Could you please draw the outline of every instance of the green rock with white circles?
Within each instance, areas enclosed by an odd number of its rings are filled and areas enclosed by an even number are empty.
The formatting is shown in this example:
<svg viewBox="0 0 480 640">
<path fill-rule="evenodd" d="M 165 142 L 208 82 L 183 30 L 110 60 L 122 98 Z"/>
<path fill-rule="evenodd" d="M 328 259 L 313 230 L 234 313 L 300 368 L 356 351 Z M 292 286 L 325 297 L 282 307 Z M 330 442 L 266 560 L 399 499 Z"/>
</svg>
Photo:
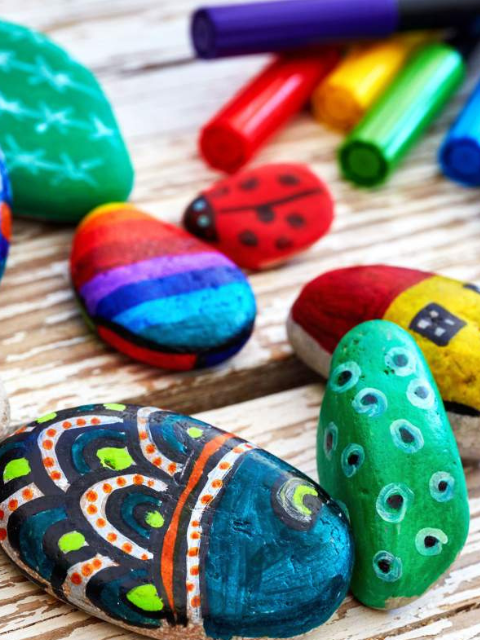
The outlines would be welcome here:
<svg viewBox="0 0 480 640">
<path fill-rule="evenodd" d="M 0 21 L 0 147 L 4 155 L 12 187 L 14 213 L 43 219 L 61 221 L 77 221 L 97 206 L 107 202 L 127 200 L 133 184 L 133 169 L 127 149 L 111 106 L 94 75 L 64 50 L 42 34 L 16 24 Z"/>
<path fill-rule="evenodd" d="M 334 353 L 329 380 L 321 410 L 318 433 L 318 467 L 322 486 L 336 499 L 344 504 L 351 522 L 356 548 L 356 559 L 351 589 L 355 597 L 368 606 L 381 609 L 396 608 L 422 595 L 447 570 L 463 547 L 468 533 L 469 515 L 465 478 L 456 444 L 435 382 L 422 354 L 411 337 L 400 327 L 390 322 L 378 320 L 360 324 L 345 336 Z"/>
</svg>

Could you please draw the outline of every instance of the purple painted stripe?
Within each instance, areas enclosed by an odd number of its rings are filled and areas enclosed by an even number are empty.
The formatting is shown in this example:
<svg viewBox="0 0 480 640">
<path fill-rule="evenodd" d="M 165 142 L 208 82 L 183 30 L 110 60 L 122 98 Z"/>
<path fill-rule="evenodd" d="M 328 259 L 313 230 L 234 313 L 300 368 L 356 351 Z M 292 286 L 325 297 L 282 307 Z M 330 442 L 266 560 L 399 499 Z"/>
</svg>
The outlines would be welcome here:
<svg viewBox="0 0 480 640">
<path fill-rule="evenodd" d="M 97 306 L 102 299 L 120 287 L 151 279 L 158 279 L 185 272 L 222 266 L 232 266 L 231 260 L 219 252 L 205 252 L 203 253 L 165 256 L 135 263 L 131 265 L 119 267 L 97 275 L 82 287 L 79 292 L 90 315 L 95 315 Z"/>
</svg>

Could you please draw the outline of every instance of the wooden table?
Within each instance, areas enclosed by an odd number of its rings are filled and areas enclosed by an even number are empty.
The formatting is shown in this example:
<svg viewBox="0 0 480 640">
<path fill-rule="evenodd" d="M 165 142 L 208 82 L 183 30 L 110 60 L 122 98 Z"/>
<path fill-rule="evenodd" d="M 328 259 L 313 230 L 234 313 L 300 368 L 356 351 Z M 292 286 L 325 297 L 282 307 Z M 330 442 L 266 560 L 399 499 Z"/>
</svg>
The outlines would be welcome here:
<svg viewBox="0 0 480 640">
<path fill-rule="evenodd" d="M 8 270 L 0 289 L 0 370 L 11 398 L 13 424 L 17 425 L 52 410 L 89 402 L 119 401 L 146 403 L 200 415 L 205 420 L 249 438 L 315 477 L 315 428 L 324 385 L 294 357 L 286 340 L 285 321 L 290 306 L 304 283 L 326 270 L 356 263 L 384 262 L 433 270 L 468 280 L 480 279 L 480 192 L 456 187 L 439 176 L 435 158 L 439 142 L 471 84 L 473 78 L 387 187 L 371 192 L 358 191 L 340 180 L 334 158 L 339 137 L 316 124 L 307 113 L 301 115 L 265 149 L 257 161 L 306 161 L 330 184 L 337 201 L 337 216 L 332 232 L 309 251 L 282 268 L 250 277 L 258 300 L 259 312 L 254 336 L 239 356 L 212 371 L 182 374 L 167 373 L 138 364 L 108 349 L 86 330 L 69 284 L 68 261 L 73 228 L 16 220 Z M 199 127 L 239 86 L 265 63 L 265 56 L 208 63 L 194 61 L 188 42 L 187 17 L 197 2 L 189 0 L 1 0 L 1 16 L 47 32 L 97 73 L 113 103 L 131 149 L 137 173 L 134 201 L 161 219 L 178 222 L 186 204 L 216 176 L 205 168 L 195 152 Z M 399 611 L 384 613 L 367 610 L 349 597 L 331 620 L 310 636 L 314 640 L 421 639 L 470 640 L 480 637 L 480 472 L 470 466 L 467 470 L 471 501 L 471 531 L 467 546 L 453 568 L 426 596 Z M 28 640 L 40 637 L 49 640 L 134 640 L 134 636 L 52 600 L 21 576 L 1 554 L 0 561 L 0 640 Z"/>
</svg>

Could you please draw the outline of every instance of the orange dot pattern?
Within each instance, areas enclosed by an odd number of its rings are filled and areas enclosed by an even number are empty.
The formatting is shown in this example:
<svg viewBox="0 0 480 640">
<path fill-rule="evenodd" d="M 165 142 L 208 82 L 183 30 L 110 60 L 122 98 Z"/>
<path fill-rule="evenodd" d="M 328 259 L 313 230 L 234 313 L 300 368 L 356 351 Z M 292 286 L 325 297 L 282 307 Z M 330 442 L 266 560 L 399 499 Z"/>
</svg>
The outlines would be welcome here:
<svg viewBox="0 0 480 640">
<path fill-rule="evenodd" d="M 110 558 L 97 554 L 96 556 L 85 562 L 80 562 L 72 566 L 69 570 L 67 576 L 67 582 L 69 582 L 73 594 L 77 599 L 79 598 L 86 599 L 85 591 L 89 580 L 98 572 L 105 568 L 111 567 L 117 565 Z"/>
<path fill-rule="evenodd" d="M 140 446 L 144 457 L 152 464 L 156 467 L 163 470 L 172 477 L 183 470 L 183 465 L 174 462 L 157 449 L 158 448 L 152 438 L 150 432 L 148 425 L 149 416 L 159 410 L 151 407 L 144 407 L 139 410 L 137 416 L 137 424 Z"/>
<path fill-rule="evenodd" d="M 163 492 L 167 489 L 167 485 L 159 480 L 147 477 L 141 474 L 126 474 L 104 479 L 86 490 L 80 500 L 80 505 L 83 512 L 88 521 L 98 534 L 102 536 L 108 543 L 113 545 L 124 553 L 145 561 L 152 559 L 152 553 L 128 538 L 111 524 L 106 517 L 106 506 L 109 498 L 116 491 L 132 486 L 147 486 L 159 492 Z"/>
<path fill-rule="evenodd" d="M 114 416 L 101 416 L 88 415 L 77 418 L 57 422 L 49 426 L 39 435 L 38 444 L 41 454 L 44 467 L 49 471 L 49 475 L 53 482 L 62 489 L 65 490 L 69 487 L 69 483 L 61 468 L 60 464 L 55 451 L 58 441 L 64 432 L 70 429 L 114 423 L 118 422 L 118 417 Z"/>
<path fill-rule="evenodd" d="M 201 521 L 204 514 L 211 506 L 223 487 L 225 479 L 231 471 L 240 457 L 255 447 L 248 443 L 240 443 L 233 448 L 220 460 L 215 468 L 211 471 L 194 507 L 187 532 L 188 547 L 187 552 L 187 576 L 186 589 L 188 594 L 187 601 L 188 614 L 192 622 L 197 624 L 201 622 L 201 612 L 200 567 L 199 560 L 202 537 Z"/>
<path fill-rule="evenodd" d="M 39 497 L 43 496 L 43 494 L 34 483 L 30 483 L 30 484 L 18 490 L 2 502 L 0 504 L 0 542 L 5 542 L 4 546 L 8 544 L 8 522 L 11 514 L 13 513 L 23 505 Z"/>
</svg>

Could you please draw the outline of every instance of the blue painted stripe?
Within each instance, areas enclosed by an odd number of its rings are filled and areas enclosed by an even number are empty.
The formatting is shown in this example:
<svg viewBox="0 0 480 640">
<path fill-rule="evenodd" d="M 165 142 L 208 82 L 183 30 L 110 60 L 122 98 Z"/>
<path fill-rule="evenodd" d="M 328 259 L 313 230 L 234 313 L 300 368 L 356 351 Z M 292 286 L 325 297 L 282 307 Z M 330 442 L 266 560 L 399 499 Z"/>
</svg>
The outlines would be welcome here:
<svg viewBox="0 0 480 640">
<path fill-rule="evenodd" d="M 246 282 L 229 284 L 217 289 L 206 289 L 186 294 L 146 302 L 115 316 L 113 321 L 133 333 L 155 342 L 160 346 L 196 351 L 206 349 L 215 348 L 229 342 L 253 324 L 256 312 L 256 305 L 252 290 Z"/>
<path fill-rule="evenodd" d="M 9 247 L 9 243 L 5 237 L 0 234 L 0 260 L 4 260 L 6 257 L 8 253 Z"/>
<path fill-rule="evenodd" d="M 211 292 L 231 283 L 245 282 L 245 277 L 239 269 L 233 266 L 222 266 L 191 271 L 162 278 L 129 284 L 118 289 L 106 296 L 97 306 L 96 315 L 102 319 L 111 320 L 123 312 L 147 302 L 178 295 L 187 294 L 204 289 L 210 289 Z"/>
</svg>

